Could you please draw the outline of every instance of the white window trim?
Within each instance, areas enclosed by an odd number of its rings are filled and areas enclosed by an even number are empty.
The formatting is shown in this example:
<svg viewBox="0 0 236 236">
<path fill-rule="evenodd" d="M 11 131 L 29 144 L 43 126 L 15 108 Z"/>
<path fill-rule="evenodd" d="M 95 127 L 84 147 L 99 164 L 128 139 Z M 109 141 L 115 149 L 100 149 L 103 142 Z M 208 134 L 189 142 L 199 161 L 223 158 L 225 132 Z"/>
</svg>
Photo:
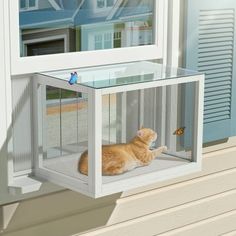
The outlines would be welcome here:
<svg viewBox="0 0 236 236">
<path fill-rule="evenodd" d="M 11 71 L 12 75 L 16 75 L 30 73 L 62 69 L 70 68 L 83 67 L 102 65 L 142 60 L 163 59 L 163 53 L 164 29 L 166 23 L 164 18 L 164 14 L 166 5 L 164 0 L 155 1 L 155 7 L 154 16 L 155 20 L 153 25 L 155 40 L 155 44 L 151 45 L 134 47 L 110 49 L 94 51 L 73 52 L 69 53 L 30 57 L 20 57 L 20 48 L 19 41 L 20 43 L 19 26 L 19 4 L 16 4 L 15 0 L 10 0 L 10 33 L 11 41 L 10 39 L 11 49 Z"/>
<path fill-rule="evenodd" d="M 26 4 L 26 7 L 24 8 L 20 8 L 20 10 L 21 12 L 26 11 L 37 10 L 38 8 L 38 0 L 35 0 L 35 6 L 34 7 L 30 7 L 29 4 L 29 0 L 25 0 Z"/>
</svg>

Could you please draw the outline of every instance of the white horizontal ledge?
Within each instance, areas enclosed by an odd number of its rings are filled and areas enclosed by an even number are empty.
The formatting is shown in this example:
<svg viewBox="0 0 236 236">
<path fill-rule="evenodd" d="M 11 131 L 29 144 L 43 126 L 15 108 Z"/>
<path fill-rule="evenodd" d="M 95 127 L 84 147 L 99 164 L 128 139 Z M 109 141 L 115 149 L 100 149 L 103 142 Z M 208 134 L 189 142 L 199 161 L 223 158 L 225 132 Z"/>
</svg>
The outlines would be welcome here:
<svg viewBox="0 0 236 236">
<path fill-rule="evenodd" d="M 32 192 L 37 191 L 39 190 L 42 184 L 43 183 L 39 181 L 34 179 L 27 176 L 23 176 L 19 177 L 15 177 L 11 183 L 9 185 L 9 189 L 10 193 L 15 194 L 24 194 Z"/>
</svg>

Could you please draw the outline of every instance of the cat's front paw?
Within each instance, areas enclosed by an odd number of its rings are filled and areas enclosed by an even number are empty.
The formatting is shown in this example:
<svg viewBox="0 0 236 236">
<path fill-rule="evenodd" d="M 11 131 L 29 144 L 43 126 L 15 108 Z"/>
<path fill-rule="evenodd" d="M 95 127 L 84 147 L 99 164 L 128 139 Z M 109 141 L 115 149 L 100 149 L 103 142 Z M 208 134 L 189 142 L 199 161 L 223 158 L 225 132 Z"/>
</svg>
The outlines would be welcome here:
<svg viewBox="0 0 236 236">
<path fill-rule="evenodd" d="M 162 147 L 162 152 L 166 152 L 168 150 L 167 146 L 162 146 L 161 149 Z"/>
</svg>

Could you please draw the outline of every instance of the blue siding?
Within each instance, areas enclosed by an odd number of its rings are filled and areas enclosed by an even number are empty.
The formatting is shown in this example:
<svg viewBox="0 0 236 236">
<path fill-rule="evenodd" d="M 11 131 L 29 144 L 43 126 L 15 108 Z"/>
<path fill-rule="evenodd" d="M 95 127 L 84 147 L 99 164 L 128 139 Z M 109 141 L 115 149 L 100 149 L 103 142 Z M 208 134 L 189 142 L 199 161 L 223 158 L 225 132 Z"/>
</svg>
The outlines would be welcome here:
<svg viewBox="0 0 236 236">
<path fill-rule="evenodd" d="M 235 37 L 236 27 L 235 13 L 236 7 L 236 1 L 234 0 L 217 1 L 213 0 L 206 0 L 202 1 L 196 0 L 188 0 L 187 13 L 186 48 L 186 67 L 206 73 L 205 95 L 204 114 L 204 142 L 208 142 L 226 138 L 236 135 L 236 51 L 235 47 L 236 43 Z M 191 123 L 191 117 L 186 114 L 185 119 L 187 123 Z M 188 101 L 190 94 L 186 93 L 186 98 Z"/>
</svg>

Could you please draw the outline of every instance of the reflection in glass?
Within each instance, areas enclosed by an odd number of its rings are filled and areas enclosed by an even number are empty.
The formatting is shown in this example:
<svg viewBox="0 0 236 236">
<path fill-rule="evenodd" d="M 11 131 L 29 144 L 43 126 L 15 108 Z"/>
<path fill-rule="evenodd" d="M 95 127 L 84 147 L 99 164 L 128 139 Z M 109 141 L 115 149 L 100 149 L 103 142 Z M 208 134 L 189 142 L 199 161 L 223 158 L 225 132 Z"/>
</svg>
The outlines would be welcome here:
<svg viewBox="0 0 236 236">
<path fill-rule="evenodd" d="M 36 0 L 29 0 L 29 7 L 35 7 L 36 5 Z"/>
<path fill-rule="evenodd" d="M 26 8 L 26 1 L 24 0 L 20 0 L 20 8 L 22 9 Z"/>
<path fill-rule="evenodd" d="M 55 0 L 51 1 L 47 0 L 19 0 L 20 12 L 19 11 L 20 29 L 20 40 L 21 56 L 31 56 L 69 52 L 98 50 L 116 48 L 137 46 L 154 44 L 153 34 L 153 18 L 154 0 L 130 0 L 126 1 L 114 0 L 81 0 L 73 1 L 63 0 L 59 1 Z"/>
<path fill-rule="evenodd" d="M 88 126 L 87 123 L 88 118 L 87 109 L 87 95 L 85 94 L 79 93 L 50 86 L 46 86 L 46 107 L 45 118 L 43 122 L 44 126 L 44 138 L 45 136 L 44 148 L 45 158 L 49 159 L 57 157 L 61 157 L 80 152 L 84 151 L 87 147 L 88 132 L 87 131 Z"/>
</svg>

